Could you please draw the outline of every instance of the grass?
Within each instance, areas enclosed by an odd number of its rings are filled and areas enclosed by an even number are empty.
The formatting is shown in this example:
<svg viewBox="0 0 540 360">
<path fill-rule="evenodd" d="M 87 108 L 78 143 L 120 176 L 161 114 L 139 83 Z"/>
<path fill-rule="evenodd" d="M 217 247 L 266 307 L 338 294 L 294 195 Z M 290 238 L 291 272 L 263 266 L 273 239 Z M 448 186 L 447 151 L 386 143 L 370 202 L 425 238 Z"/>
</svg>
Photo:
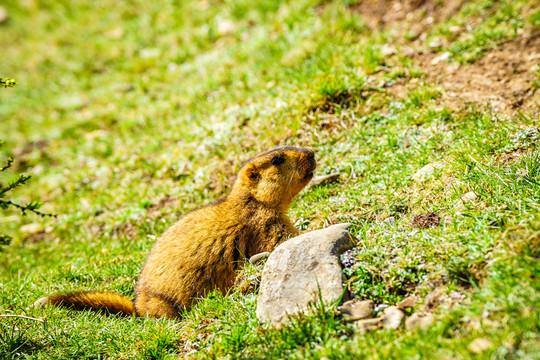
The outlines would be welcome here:
<svg viewBox="0 0 540 360">
<path fill-rule="evenodd" d="M 538 235 L 540 231 L 540 145 L 537 113 L 498 113 L 481 103 L 454 109 L 444 105 L 440 85 L 426 82 L 414 58 L 382 54 L 384 44 L 408 40 L 390 27 L 372 32 L 345 1 L 185 1 L 178 4 L 163 2 L 60 2 L 55 0 L 6 5 L 10 21 L 0 25 L 2 76 L 17 79 L 17 86 L 0 91 L 0 140 L 4 140 L 0 160 L 15 155 L 14 173 L 32 174 L 31 181 L 12 196 L 21 203 L 43 201 L 43 211 L 60 215 L 56 220 L 3 212 L 0 217 L 0 232 L 13 236 L 13 243 L 0 251 L 0 314 L 20 314 L 47 319 L 43 324 L 20 318 L 0 318 L 0 352 L 3 358 L 219 358 L 471 358 L 538 358 L 540 320 L 538 316 Z M 436 324 L 425 331 L 381 331 L 359 334 L 341 319 L 333 304 L 317 304 L 309 314 L 297 316 L 283 329 L 272 329 L 255 318 L 257 278 L 261 266 L 245 268 L 245 279 L 256 282 L 233 289 L 226 296 L 213 292 L 180 321 L 128 319 L 50 308 L 28 311 L 28 306 L 45 294 L 88 289 L 115 291 L 133 297 L 135 283 L 145 258 L 157 236 L 182 215 L 225 194 L 242 161 L 260 151 L 279 144 L 312 147 L 317 154 L 318 174 L 341 172 L 340 182 L 304 190 L 289 212 L 300 230 L 313 230 L 339 222 L 351 222 L 358 241 L 353 263 L 346 270 L 354 294 L 389 306 L 414 293 L 421 300 L 436 289 L 448 300 L 435 309 Z M 538 28 L 538 8 L 533 1 L 502 2 L 475 1 L 428 30 L 424 42 L 445 39 L 441 49 L 465 65 L 482 57 L 493 45 Z M 441 225 L 423 229 L 412 226 L 415 215 L 438 213 Z M 422 180 L 410 180 L 417 170 L 438 160 L 441 165 Z M 394 96 L 387 86 L 394 80 L 408 81 L 404 98 Z M 469 345 L 476 339 L 488 340 L 490 346 L 479 352 Z M 449 27 L 475 23 L 476 28 L 455 34 Z M 464 202 L 461 196 L 473 190 L 477 199 Z"/>
</svg>

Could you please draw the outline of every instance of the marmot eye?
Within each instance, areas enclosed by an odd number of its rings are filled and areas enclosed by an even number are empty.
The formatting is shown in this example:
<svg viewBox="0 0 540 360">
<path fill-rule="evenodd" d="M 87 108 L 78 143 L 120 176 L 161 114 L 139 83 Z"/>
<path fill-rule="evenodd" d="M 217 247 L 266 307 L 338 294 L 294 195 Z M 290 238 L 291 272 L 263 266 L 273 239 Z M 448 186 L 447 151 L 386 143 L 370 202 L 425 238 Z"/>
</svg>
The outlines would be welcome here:
<svg viewBox="0 0 540 360">
<path fill-rule="evenodd" d="M 271 161 L 272 164 L 274 165 L 278 165 L 282 164 L 285 160 L 284 158 L 280 156 L 278 156 L 274 157 Z"/>
</svg>

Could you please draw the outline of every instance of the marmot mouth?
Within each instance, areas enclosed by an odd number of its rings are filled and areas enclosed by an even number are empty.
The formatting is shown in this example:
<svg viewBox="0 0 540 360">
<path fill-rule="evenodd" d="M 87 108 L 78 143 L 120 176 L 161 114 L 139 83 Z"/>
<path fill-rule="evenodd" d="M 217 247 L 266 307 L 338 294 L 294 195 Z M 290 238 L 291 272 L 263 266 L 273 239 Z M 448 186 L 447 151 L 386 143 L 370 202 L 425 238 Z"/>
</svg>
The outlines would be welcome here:
<svg viewBox="0 0 540 360">
<path fill-rule="evenodd" d="M 312 179 L 314 175 L 314 171 L 316 167 L 316 162 L 314 158 L 309 158 L 309 163 L 305 170 L 306 172 L 305 176 L 301 179 L 304 181 L 311 180 L 311 177 Z"/>
<path fill-rule="evenodd" d="M 311 180 L 312 177 L 313 179 L 314 173 L 312 172 L 308 172 L 302 179 L 303 181 L 310 180 Z"/>
</svg>

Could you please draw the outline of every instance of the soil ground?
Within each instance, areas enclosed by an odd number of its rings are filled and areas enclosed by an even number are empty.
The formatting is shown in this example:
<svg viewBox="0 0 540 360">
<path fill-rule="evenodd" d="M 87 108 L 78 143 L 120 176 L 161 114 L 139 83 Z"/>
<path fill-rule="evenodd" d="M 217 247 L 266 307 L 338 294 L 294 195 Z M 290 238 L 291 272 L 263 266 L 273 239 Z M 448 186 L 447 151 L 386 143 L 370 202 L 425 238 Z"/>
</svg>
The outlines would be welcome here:
<svg viewBox="0 0 540 360">
<path fill-rule="evenodd" d="M 524 33 L 493 48 L 488 48 L 484 56 L 471 64 L 461 64 L 447 60 L 449 55 L 439 50 L 441 44 L 434 44 L 434 50 L 425 45 L 426 34 L 434 27 L 454 15 L 464 6 L 465 2 L 452 0 L 440 3 L 430 0 L 396 1 L 376 0 L 374 1 L 363 1 L 358 4 L 351 6 L 351 10 L 363 15 L 370 30 L 393 29 L 400 33 L 409 33 L 407 40 L 402 38 L 400 44 L 406 55 L 424 71 L 426 81 L 440 85 L 443 91 L 442 101 L 450 108 L 459 108 L 466 104 L 489 105 L 496 111 L 511 115 L 518 112 L 537 113 L 540 96 L 537 73 L 540 69 L 540 32 Z M 408 79 L 399 79 L 387 90 L 399 98 L 406 98 L 409 88 L 413 86 Z M 475 18 L 468 21 L 468 28 L 464 26 L 455 26 L 451 30 L 456 39 L 475 26 Z"/>
</svg>

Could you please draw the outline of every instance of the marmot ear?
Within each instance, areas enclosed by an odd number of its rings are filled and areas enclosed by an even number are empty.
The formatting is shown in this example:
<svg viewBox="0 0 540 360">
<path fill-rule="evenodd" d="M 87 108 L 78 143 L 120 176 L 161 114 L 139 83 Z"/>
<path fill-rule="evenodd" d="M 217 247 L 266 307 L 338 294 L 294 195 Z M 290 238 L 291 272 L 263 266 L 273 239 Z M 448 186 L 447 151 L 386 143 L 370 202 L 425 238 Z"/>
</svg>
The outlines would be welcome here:
<svg viewBox="0 0 540 360">
<path fill-rule="evenodd" d="M 252 164 L 248 164 L 246 168 L 245 172 L 248 178 L 253 181 L 256 181 L 260 178 L 259 173 L 256 167 Z"/>
</svg>

